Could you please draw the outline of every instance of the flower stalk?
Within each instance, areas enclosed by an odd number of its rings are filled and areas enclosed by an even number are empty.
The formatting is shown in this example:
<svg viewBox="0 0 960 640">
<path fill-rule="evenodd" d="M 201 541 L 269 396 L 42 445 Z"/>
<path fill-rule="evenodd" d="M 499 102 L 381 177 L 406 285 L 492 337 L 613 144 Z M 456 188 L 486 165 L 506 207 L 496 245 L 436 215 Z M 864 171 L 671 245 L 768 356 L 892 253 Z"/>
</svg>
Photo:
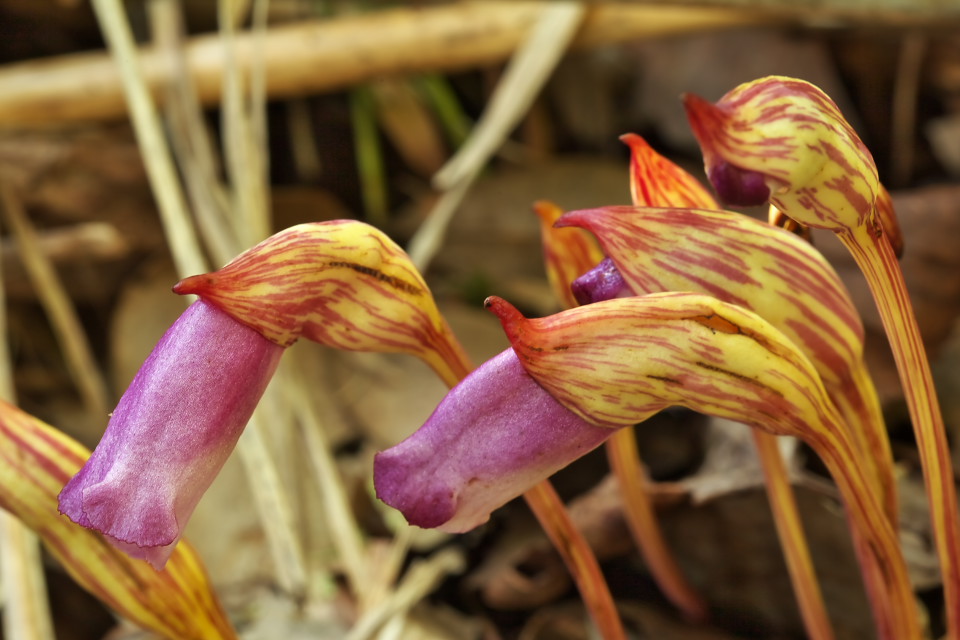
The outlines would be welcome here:
<svg viewBox="0 0 960 640">
<path fill-rule="evenodd" d="M 468 357 L 438 309 L 423 278 L 404 251 L 377 228 L 353 221 L 344 220 L 298 225 L 278 233 L 245 252 L 218 271 L 184 279 L 173 289 L 179 294 L 195 294 L 279 346 L 288 347 L 301 337 L 329 346 L 346 350 L 407 353 L 426 362 L 448 386 L 454 386 L 473 369 Z M 569 567 L 599 628 L 608 640 L 618 640 L 626 636 L 605 582 L 591 548 L 566 514 L 566 509 L 550 486 L 544 485 L 524 496 L 552 540 L 564 543 L 556 548 Z M 437 526 L 426 522 L 410 521 L 414 524 Z"/>
<path fill-rule="evenodd" d="M 736 420 L 777 435 L 791 435 L 802 439 L 818 453 L 837 482 L 853 525 L 864 542 L 864 575 L 874 596 L 872 603 L 880 637 L 892 640 L 920 638 L 915 605 L 903 557 L 894 530 L 857 458 L 853 443 L 810 362 L 792 343 L 756 314 L 700 294 L 676 293 L 616 299 L 562 312 L 546 318 L 528 320 L 506 302 L 493 296 L 486 305 L 497 314 L 525 369 L 562 405 L 594 425 L 616 429 L 639 422 L 669 406 L 678 405 L 715 416 Z"/>
<path fill-rule="evenodd" d="M 623 495 L 623 509 L 630 532 L 654 579 L 668 599 L 691 621 L 703 621 L 708 615 L 708 606 L 683 575 L 662 535 L 652 503 L 646 488 L 647 476 L 632 429 L 624 429 L 614 433 L 605 445 L 612 471 Z M 578 305 L 577 294 L 570 285 L 584 273 L 616 273 L 615 266 L 611 269 L 595 239 L 584 229 L 554 226 L 563 214 L 563 210 L 551 202 L 539 201 L 533 207 L 540 220 L 545 269 L 556 298 L 568 309 Z M 613 298 L 629 292 L 621 278 L 613 277 L 611 287 L 595 281 L 590 284 L 590 301 Z M 631 165 L 631 187 L 637 197 L 634 175 L 646 164 L 638 164 L 636 152 Z M 658 187 L 666 181 L 660 180 L 649 185 Z"/>
<path fill-rule="evenodd" d="M 623 497 L 624 513 L 628 527 L 651 573 L 666 597 L 691 621 L 701 621 L 706 619 L 709 613 L 707 603 L 686 579 L 662 533 L 654 506 L 646 486 L 648 478 L 641 460 L 633 428 L 624 428 L 615 432 L 605 444 L 607 457 Z"/>
<path fill-rule="evenodd" d="M 749 203 L 754 204 L 766 199 L 799 224 L 834 231 L 862 269 L 873 295 L 894 354 L 919 449 L 943 581 L 949 639 L 960 639 L 960 521 L 957 510 L 957 498 L 943 422 L 929 366 L 895 253 L 900 241 L 890 200 L 879 180 L 873 157 L 831 99 L 815 86 L 792 78 L 771 76 L 737 86 L 715 105 L 694 96 L 684 98 L 690 121 L 702 148 L 707 172 L 719 192 L 744 192 L 746 185 L 762 184 L 764 189 L 751 189 Z"/>
<path fill-rule="evenodd" d="M 754 437 L 758 456 L 768 481 L 768 491 L 775 521 L 784 551 L 790 577 L 808 635 L 813 638 L 833 638 L 832 630 L 804 535 L 792 490 L 775 437 L 756 431 Z M 630 278 L 636 289 L 624 281 L 623 287 L 636 294 L 654 293 L 672 289 L 711 292 L 722 299 L 734 298 L 751 308 L 768 306 L 764 299 L 771 295 L 769 291 L 744 287 L 742 282 L 729 281 L 731 274 L 690 265 L 689 278 L 670 271 L 674 265 L 685 263 L 676 256 L 669 260 L 662 255 L 669 252 L 672 241 L 662 238 L 631 247 L 633 255 L 613 250 L 614 266 L 619 261 L 636 261 L 643 265 L 631 272 L 643 271 L 650 278 L 641 286 L 638 278 Z M 630 177 L 631 191 L 635 206 L 654 206 L 718 208 L 716 201 L 698 181 L 680 167 L 656 152 L 638 135 L 628 134 L 620 137 L 631 149 Z M 694 239 L 694 246 L 678 238 L 677 247 L 699 255 L 690 261 L 709 260 L 710 250 L 705 248 L 711 235 L 708 230 L 686 230 L 678 223 L 683 238 Z M 655 572 L 667 593 L 677 593 L 678 605 L 690 606 L 689 593 L 683 589 L 682 577 L 668 565 L 657 567 L 665 573 L 663 579 Z M 733 241 L 737 239 L 718 234 L 714 258 L 722 262 L 736 247 L 724 248 L 722 239 Z M 619 474 L 621 484 L 638 484 L 638 472 L 630 473 L 623 469 Z M 624 437 L 618 433 L 606 445 L 611 448 L 623 446 Z M 626 513 L 636 531 L 642 514 L 631 515 L 629 505 Z M 646 535 L 650 545 L 656 545 L 659 532 L 651 529 Z M 641 223 L 619 233 L 643 233 Z M 593 292 L 590 297 L 594 302 L 605 297 Z M 685 609 L 689 617 L 700 613 L 695 609 Z M 611 236 L 600 233 L 602 243 Z M 563 225 L 577 222 L 568 219 Z M 579 282 L 581 288 L 588 285 L 584 282 Z M 636 495 L 642 488 L 631 491 Z"/>
<path fill-rule="evenodd" d="M 908 292 L 893 249 L 885 237 L 856 231 L 851 234 L 838 234 L 864 274 L 872 292 L 891 346 L 904 391 L 916 438 L 933 522 L 933 532 L 938 554 L 945 594 L 948 637 L 954 639 L 960 638 L 960 516 L 949 445 L 931 371 Z"/>
<path fill-rule="evenodd" d="M 524 493 L 523 497 L 565 563 L 574 579 L 584 603 L 600 634 L 605 640 L 626 639 L 626 635 L 615 604 L 595 555 L 584 537 L 572 520 L 567 509 L 549 481 L 545 480 L 538 483 Z"/>
</svg>

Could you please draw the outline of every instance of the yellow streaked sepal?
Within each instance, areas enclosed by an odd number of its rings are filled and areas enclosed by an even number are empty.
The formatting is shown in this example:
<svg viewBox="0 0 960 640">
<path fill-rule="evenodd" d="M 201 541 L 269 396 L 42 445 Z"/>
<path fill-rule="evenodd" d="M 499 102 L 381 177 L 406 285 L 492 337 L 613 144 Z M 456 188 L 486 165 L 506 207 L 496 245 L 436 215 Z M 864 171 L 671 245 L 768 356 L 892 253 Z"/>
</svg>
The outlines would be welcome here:
<svg viewBox="0 0 960 640">
<path fill-rule="evenodd" d="M 335 221 L 301 224 L 279 232 L 245 252 L 216 272 L 183 279 L 174 289 L 179 294 L 196 294 L 276 343 L 287 347 L 301 337 L 344 350 L 406 353 L 422 358 L 449 384 L 454 384 L 473 367 L 438 309 L 429 288 L 405 252 L 384 233 L 371 225 L 349 219 Z"/>
<path fill-rule="evenodd" d="M 632 201 L 635 206 L 682 207 L 713 209 L 720 207 L 710 192 L 694 177 L 675 163 L 658 153 L 639 135 L 630 133 L 621 136 L 620 140 L 629 146 L 631 151 L 630 172 L 630 182 Z"/>
<path fill-rule="evenodd" d="M 714 104 L 693 95 L 685 95 L 685 104 L 693 130 L 701 145 L 708 174 L 721 196 L 727 191 L 737 192 L 737 185 L 725 184 L 742 178 L 742 172 L 732 178 L 724 172 L 729 167 L 759 175 L 765 180 L 771 202 L 796 221 L 807 226 L 834 230 L 854 228 L 866 224 L 880 226 L 874 218 L 874 207 L 880 188 L 875 164 L 871 154 L 835 104 L 821 89 L 806 81 L 780 76 L 769 76 L 739 85 Z"/>
</svg>

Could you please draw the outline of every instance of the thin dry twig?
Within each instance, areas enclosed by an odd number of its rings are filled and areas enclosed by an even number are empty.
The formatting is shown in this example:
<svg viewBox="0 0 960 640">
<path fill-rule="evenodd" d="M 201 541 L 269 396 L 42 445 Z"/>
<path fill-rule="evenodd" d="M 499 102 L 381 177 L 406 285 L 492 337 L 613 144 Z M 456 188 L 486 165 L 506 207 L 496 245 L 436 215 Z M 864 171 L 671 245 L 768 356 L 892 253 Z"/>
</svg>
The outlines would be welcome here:
<svg viewBox="0 0 960 640">
<path fill-rule="evenodd" d="M 94 0 L 94 8 L 106 40 L 120 69 L 131 118 L 151 185 L 158 202 L 161 217 L 178 272 L 182 276 L 197 274 L 208 270 L 177 176 L 171 152 L 164 138 L 159 117 L 151 100 L 124 9 L 119 0 Z M 255 500 L 278 573 L 278 580 L 283 588 L 294 595 L 303 594 L 306 582 L 302 550 L 290 525 L 292 518 L 288 499 L 283 490 L 271 461 L 254 449 L 262 446 L 259 436 L 259 421 L 255 414 L 245 436 L 238 444 L 253 486 Z"/>
<path fill-rule="evenodd" d="M 3 627 L 4 638 L 11 640 L 54 640 L 53 627 L 38 537 L 17 519 L 5 511 L 0 510 L 0 564 L 2 581 Z"/>
<path fill-rule="evenodd" d="M 70 298 L 50 262 L 40 247 L 36 231 L 30 222 L 22 204 L 9 185 L 3 184 L 0 188 L 4 213 L 20 249 L 20 256 L 49 319 L 74 384 L 79 391 L 85 405 L 92 415 L 105 417 L 109 411 L 108 391 L 83 327 Z"/>
<path fill-rule="evenodd" d="M 585 6 L 576 2 L 562 2 L 545 7 L 536 24 L 513 57 L 489 100 L 488 105 L 468 140 L 460 150 L 435 176 L 433 183 L 445 193 L 413 237 L 408 248 L 408 253 L 419 270 L 424 271 L 441 246 L 449 223 L 463 198 L 483 167 L 526 113 L 567 49 L 585 13 Z"/>
<path fill-rule="evenodd" d="M 338 471 L 331 446 L 324 427 L 304 383 L 305 379 L 299 353 L 289 353 L 279 372 L 278 387 L 284 390 L 286 401 L 294 413 L 315 474 L 322 498 L 321 507 L 326 512 L 326 522 L 333 542 L 338 552 L 351 589 L 360 602 L 364 602 L 367 591 L 365 577 L 366 551 L 362 533 L 350 506 L 346 491 Z"/>
<path fill-rule="evenodd" d="M 11 640 L 54 640 L 53 627 L 38 537 L 17 519 L 6 511 L 0 510 L 0 605 L 3 611 L 3 636 Z M 7 341 L 5 295 L 2 273 L 0 276 L 0 397 L 10 402 L 15 402 L 15 393 L 10 355 Z"/>
<path fill-rule="evenodd" d="M 192 226 L 169 148 L 165 141 L 159 117 L 150 95 L 124 8 L 118 0 L 93 0 L 93 6 L 105 39 L 113 55 L 113 59 L 119 71 L 124 94 L 138 144 L 154 194 L 157 199 L 161 220 L 178 273 L 190 275 L 206 271 L 206 262 Z"/>
<path fill-rule="evenodd" d="M 460 551 L 450 548 L 438 552 L 429 558 L 415 563 L 407 572 L 396 590 L 380 606 L 361 617 L 345 640 L 368 640 L 385 624 L 394 617 L 405 614 L 416 604 L 433 591 L 442 579 L 448 574 L 461 572 L 465 566 L 465 559 Z"/>
</svg>

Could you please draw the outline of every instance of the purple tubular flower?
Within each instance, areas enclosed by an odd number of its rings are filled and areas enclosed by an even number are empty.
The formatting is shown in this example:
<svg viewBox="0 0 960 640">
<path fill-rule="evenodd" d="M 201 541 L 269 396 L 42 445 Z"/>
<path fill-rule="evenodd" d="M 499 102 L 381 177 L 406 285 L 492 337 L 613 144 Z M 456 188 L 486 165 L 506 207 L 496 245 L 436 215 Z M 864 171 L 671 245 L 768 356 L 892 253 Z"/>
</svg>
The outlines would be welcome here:
<svg viewBox="0 0 960 640">
<path fill-rule="evenodd" d="M 770 196 L 770 190 L 764 175 L 758 172 L 742 169 L 724 161 L 720 161 L 709 169 L 708 178 L 722 201 L 728 205 L 737 206 L 754 206 L 767 203 Z"/>
<path fill-rule="evenodd" d="M 87 463 L 66 485 L 59 496 L 59 511 L 78 524 L 101 532 L 117 547 L 134 557 L 143 558 L 159 570 L 166 564 L 194 508 L 230 454 L 276 368 L 284 349 L 204 301 L 195 302 L 166 332 L 135 377 L 112 414 L 104 436 Z"/>
<path fill-rule="evenodd" d="M 627 286 L 620 272 L 612 260 L 608 257 L 602 260 L 597 266 L 583 274 L 571 283 L 571 289 L 575 298 L 579 304 L 583 305 L 624 296 L 633 295 Z"/>
<path fill-rule="evenodd" d="M 374 466 L 374 482 L 378 498 L 402 512 L 410 524 L 455 533 L 467 531 L 487 521 L 491 512 L 597 446 L 613 434 L 615 430 L 591 425 L 567 410 L 529 376 L 511 348 L 484 363 L 449 392 L 423 426 L 403 442 L 376 455 Z"/>
</svg>

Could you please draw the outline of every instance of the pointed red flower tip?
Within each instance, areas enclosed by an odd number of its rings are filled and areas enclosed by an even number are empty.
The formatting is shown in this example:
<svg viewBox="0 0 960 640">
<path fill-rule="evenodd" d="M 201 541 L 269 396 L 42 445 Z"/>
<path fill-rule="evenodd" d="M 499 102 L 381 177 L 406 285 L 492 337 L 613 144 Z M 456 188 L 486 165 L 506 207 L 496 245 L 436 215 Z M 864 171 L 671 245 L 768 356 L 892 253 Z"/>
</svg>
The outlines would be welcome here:
<svg viewBox="0 0 960 640">
<path fill-rule="evenodd" d="M 632 198 L 634 206 L 665 206 L 707 208 L 718 208 L 716 201 L 705 187 L 689 173 L 673 162 L 657 152 L 640 135 L 629 133 L 621 136 L 620 140 L 631 148 L 630 181 Z"/>
<path fill-rule="evenodd" d="M 693 133 L 700 145 L 707 169 L 723 159 L 718 154 L 722 147 L 725 131 L 734 117 L 725 107 L 709 101 L 695 94 L 685 93 L 680 97 Z"/>
<path fill-rule="evenodd" d="M 495 314 L 499 319 L 503 327 L 505 332 L 512 341 L 516 338 L 519 341 L 522 337 L 523 327 L 527 323 L 527 319 L 511 304 L 498 296 L 488 296 L 484 302 L 484 308 Z"/>
<path fill-rule="evenodd" d="M 731 163 L 723 152 L 725 148 L 725 130 L 730 127 L 733 116 L 728 109 L 710 102 L 694 94 L 683 94 L 683 102 L 691 127 L 701 146 L 708 178 L 722 201 L 731 206 L 756 206 L 764 203 L 769 199 L 770 191 L 766 181 L 768 177 L 757 171 L 741 168 Z"/>
<path fill-rule="evenodd" d="M 218 271 L 184 279 L 173 288 L 177 294 L 196 294 L 280 346 L 288 346 L 301 337 L 332 347 L 356 351 L 405 353 L 422 358 L 451 386 L 473 367 L 439 310 L 425 282 L 405 252 L 380 230 L 359 221 L 338 220 L 297 225 L 274 235 L 245 252 Z"/>
</svg>

